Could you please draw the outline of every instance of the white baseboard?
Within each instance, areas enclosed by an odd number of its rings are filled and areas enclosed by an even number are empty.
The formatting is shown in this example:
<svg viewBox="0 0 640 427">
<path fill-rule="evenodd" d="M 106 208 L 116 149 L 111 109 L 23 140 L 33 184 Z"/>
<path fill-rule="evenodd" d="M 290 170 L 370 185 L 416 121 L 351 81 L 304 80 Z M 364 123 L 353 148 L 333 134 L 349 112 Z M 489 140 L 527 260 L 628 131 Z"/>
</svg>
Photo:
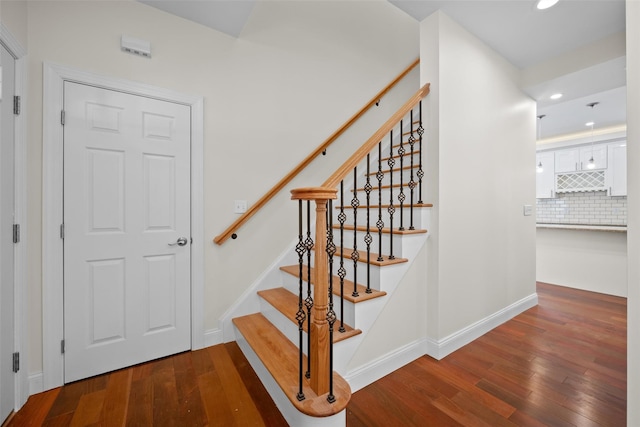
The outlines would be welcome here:
<svg viewBox="0 0 640 427">
<path fill-rule="evenodd" d="M 478 338 L 503 323 L 532 307 L 538 305 L 538 295 L 534 293 L 487 317 L 439 341 L 428 338 L 415 341 L 404 346 L 348 373 L 344 378 L 349 382 L 353 393 L 357 391 L 422 356 L 426 354 L 438 360 Z"/>
<path fill-rule="evenodd" d="M 204 338 L 204 347 L 208 347 L 223 343 L 223 333 L 221 329 L 212 329 L 205 331 Z"/>
<path fill-rule="evenodd" d="M 453 352 L 483 335 L 496 327 L 538 304 L 538 297 L 536 292 L 506 307 L 501 310 L 450 335 L 440 340 L 435 340 L 428 337 L 426 341 L 426 354 L 438 360 L 443 358 Z"/>
<path fill-rule="evenodd" d="M 43 372 L 41 371 L 35 373 L 29 374 L 28 378 L 28 382 L 29 394 L 30 396 L 44 391 L 44 385 Z"/>
<path fill-rule="evenodd" d="M 422 356 L 426 353 L 426 339 L 421 339 L 408 344 L 373 361 L 367 364 L 348 372 L 345 378 L 349 384 L 353 393 L 374 382 L 394 371 Z"/>
</svg>

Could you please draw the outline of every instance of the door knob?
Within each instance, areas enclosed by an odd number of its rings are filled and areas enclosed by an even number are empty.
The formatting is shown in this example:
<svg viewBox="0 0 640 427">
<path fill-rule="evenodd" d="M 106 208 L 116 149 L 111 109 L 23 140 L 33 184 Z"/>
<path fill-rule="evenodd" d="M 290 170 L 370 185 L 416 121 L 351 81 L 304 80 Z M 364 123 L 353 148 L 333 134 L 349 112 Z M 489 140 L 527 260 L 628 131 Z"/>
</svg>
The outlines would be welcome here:
<svg viewBox="0 0 640 427">
<path fill-rule="evenodd" d="M 174 246 L 176 245 L 180 246 L 184 246 L 186 245 L 188 241 L 186 237 L 179 237 L 176 242 L 167 244 L 170 246 Z"/>
</svg>

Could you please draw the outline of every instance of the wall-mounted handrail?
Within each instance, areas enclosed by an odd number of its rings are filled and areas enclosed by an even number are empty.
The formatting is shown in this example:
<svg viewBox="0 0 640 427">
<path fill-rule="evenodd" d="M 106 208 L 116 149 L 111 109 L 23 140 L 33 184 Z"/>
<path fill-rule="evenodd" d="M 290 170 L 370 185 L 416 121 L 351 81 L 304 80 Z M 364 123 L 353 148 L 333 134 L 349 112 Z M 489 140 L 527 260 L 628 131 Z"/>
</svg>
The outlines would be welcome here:
<svg viewBox="0 0 640 427">
<path fill-rule="evenodd" d="M 243 214 L 239 217 L 223 232 L 214 238 L 214 242 L 219 245 L 223 244 L 229 238 L 245 223 L 265 205 L 303 170 L 317 157 L 324 151 L 353 124 L 384 96 L 388 92 L 411 71 L 419 64 L 420 60 L 418 58 L 383 89 L 374 96 L 371 100 L 340 127 L 298 165 L 275 185 L 256 202 Z"/>
<path fill-rule="evenodd" d="M 384 137 L 387 134 L 398 124 L 403 117 L 425 97 L 429 94 L 430 83 L 427 83 L 422 87 L 393 115 L 346 161 L 322 184 L 322 187 L 333 188 L 337 188 L 341 180 L 345 178 L 358 164 L 361 161 L 365 158 Z"/>
</svg>

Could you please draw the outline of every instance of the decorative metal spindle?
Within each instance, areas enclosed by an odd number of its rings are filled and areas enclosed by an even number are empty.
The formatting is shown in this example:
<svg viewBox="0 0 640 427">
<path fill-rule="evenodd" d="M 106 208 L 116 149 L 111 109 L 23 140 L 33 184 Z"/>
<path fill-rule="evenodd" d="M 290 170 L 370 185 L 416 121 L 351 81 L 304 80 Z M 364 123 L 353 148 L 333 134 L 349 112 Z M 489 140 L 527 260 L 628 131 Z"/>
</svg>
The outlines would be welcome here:
<svg viewBox="0 0 640 427">
<path fill-rule="evenodd" d="M 299 341 L 299 389 L 296 397 L 300 401 L 304 400 L 305 396 L 303 392 L 303 326 L 306 315 L 303 308 L 303 264 L 304 254 L 306 250 L 306 246 L 303 240 L 303 207 L 302 200 L 299 200 L 299 239 L 296 248 L 299 259 L 299 281 L 298 310 L 296 314 L 296 319 L 298 323 Z"/>
<path fill-rule="evenodd" d="M 366 195 L 366 234 L 364 240 L 366 244 L 367 248 L 367 284 L 366 293 L 372 293 L 370 285 L 370 271 L 371 253 L 370 248 L 373 240 L 370 231 L 370 195 L 372 190 L 372 186 L 370 182 L 370 154 L 367 154 L 367 160 L 366 183 L 364 188 Z"/>
<path fill-rule="evenodd" d="M 400 146 L 398 150 L 398 154 L 400 158 L 400 168 L 399 166 L 400 174 L 400 191 L 398 195 L 399 206 L 400 210 L 400 221 L 399 230 L 404 230 L 403 221 L 403 207 L 404 201 L 406 197 L 404 193 L 403 176 L 403 159 L 405 152 L 403 145 L 403 119 L 400 122 Z"/>
<path fill-rule="evenodd" d="M 311 372 L 311 341 L 310 337 L 311 331 L 311 310 L 313 307 L 313 299 L 311 291 L 311 256 L 314 245 L 313 239 L 311 237 L 311 222 L 310 218 L 311 202 L 307 200 L 307 230 L 305 244 L 307 255 L 307 296 L 305 300 L 305 304 L 307 311 L 307 336 L 307 370 L 305 374 L 306 378 L 310 378 Z"/>
<path fill-rule="evenodd" d="M 333 206 L 333 202 L 330 198 L 328 201 L 328 207 L 327 214 L 328 218 L 327 235 L 327 242 L 326 251 L 328 255 L 329 265 L 329 276 L 328 299 L 328 309 L 326 317 L 329 327 L 329 390 L 327 400 L 330 404 L 336 401 L 333 391 L 333 329 L 336 319 L 336 315 L 333 309 L 333 258 L 336 251 L 336 247 L 333 238 L 333 217 L 332 212 Z"/>
<path fill-rule="evenodd" d="M 413 110 L 413 108 L 410 113 L 411 125 L 410 127 L 411 131 L 410 136 L 408 140 L 410 147 L 410 180 L 408 184 L 410 191 L 410 230 L 415 230 L 414 223 L 414 190 L 416 186 L 414 179 L 414 157 L 413 159 L 415 139 L 414 134 Z"/>
<path fill-rule="evenodd" d="M 417 173 L 419 184 L 418 204 L 423 204 L 422 193 L 422 179 L 424 176 L 422 161 L 422 152 L 423 154 L 422 146 L 424 130 L 422 122 L 422 101 L 420 101 L 419 106 L 419 126 L 417 132 L 419 136 L 419 154 L 420 152 L 419 161 L 419 168 Z"/>
<path fill-rule="evenodd" d="M 378 182 L 378 220 L 376 226 L 378 229 L 379 251 L 377 261 L 382 262 L 384 259 L 382 253 L 382 230 L 384 226 L 384 223 L 382 219 L 382 181 L 384 177 L 384 174 L 382 170 L 382 142 L 380 141 L 378 145 L 378 170 L 376 175 Z"/>
<path fill-rule="evenodd" d="M 353 184 L 354 188 L 353 193 L 353 197 L 351 201 L 351 205 L 353 209 L 354 220 L 353 221 L 354 228 L 353 243 L 353 249 L 351 254 L 351 258 L 354 264 L 353 273 L 353 281 L 354 285 L 352 295 L 354 298 L 359 296 L 357 289 L 357 265 L 359 258 L 359 253 L 357 249 L 357 210 L 359 206 L 359 201 L 357 197 L 357 166 L 354 170 L 354 180 Z"/>
<path fill-rule="evenodd" d="M 340 310 L 341 314 L 339 331 L 342 333 L 346 332 L 343 321 L 344 315 L 344 279 L 346 275 L 346 270 L 344 267 L 344 224 L 346 220 L 346 215 L 344 212 L 344 181 L 341 181 L 340 186 L 340 212 L 338 216 L 338 219 L 340 223 L 340 266 L 338 270 L 338 275 L 340 279 Z"/>
<path fill-rule="evenodd" d="M 390 252 L 388 259 L 392 260 L 396 258 L 393 254 L 393 217 L 395 210 L 393 203 L 393 166 L 395 165 L 395 161 L 393 158 L 393 129 L 390 132 L 390 156 L 388 160 L 390 181 L 390 203 L 388 209 L 389 217 L 389 223 L 390 237 L 389 235 L 390 248 L 389 252 Z"/>
</svg>

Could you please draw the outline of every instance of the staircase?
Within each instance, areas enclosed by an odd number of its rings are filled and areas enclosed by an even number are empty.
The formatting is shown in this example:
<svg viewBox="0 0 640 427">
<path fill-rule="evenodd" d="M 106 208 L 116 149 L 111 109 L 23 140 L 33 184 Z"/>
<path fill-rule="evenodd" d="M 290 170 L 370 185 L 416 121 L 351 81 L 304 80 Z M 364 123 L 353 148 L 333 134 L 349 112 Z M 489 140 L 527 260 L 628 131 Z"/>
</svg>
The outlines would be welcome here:
<svg viewBox="0 0 640 427">
<path fill-rule="evenodd" d="M 225 332 L 233 332 L 240 347 L 290 425 L 295 426 L 345 426 L 346 409 L 352 390 L 345 378 L 349 362 L 428 237 L 429 209 L 431 205 L 422 202 L 422 137 L 421 100 L 429 92 L 427 85 L 415 95 L 321 186 L 292 190 L 292 199 L 298 203 L 299 232 L 289 251 L 281 255 L 232 310 L 225 324 Z"/>
</svg>

